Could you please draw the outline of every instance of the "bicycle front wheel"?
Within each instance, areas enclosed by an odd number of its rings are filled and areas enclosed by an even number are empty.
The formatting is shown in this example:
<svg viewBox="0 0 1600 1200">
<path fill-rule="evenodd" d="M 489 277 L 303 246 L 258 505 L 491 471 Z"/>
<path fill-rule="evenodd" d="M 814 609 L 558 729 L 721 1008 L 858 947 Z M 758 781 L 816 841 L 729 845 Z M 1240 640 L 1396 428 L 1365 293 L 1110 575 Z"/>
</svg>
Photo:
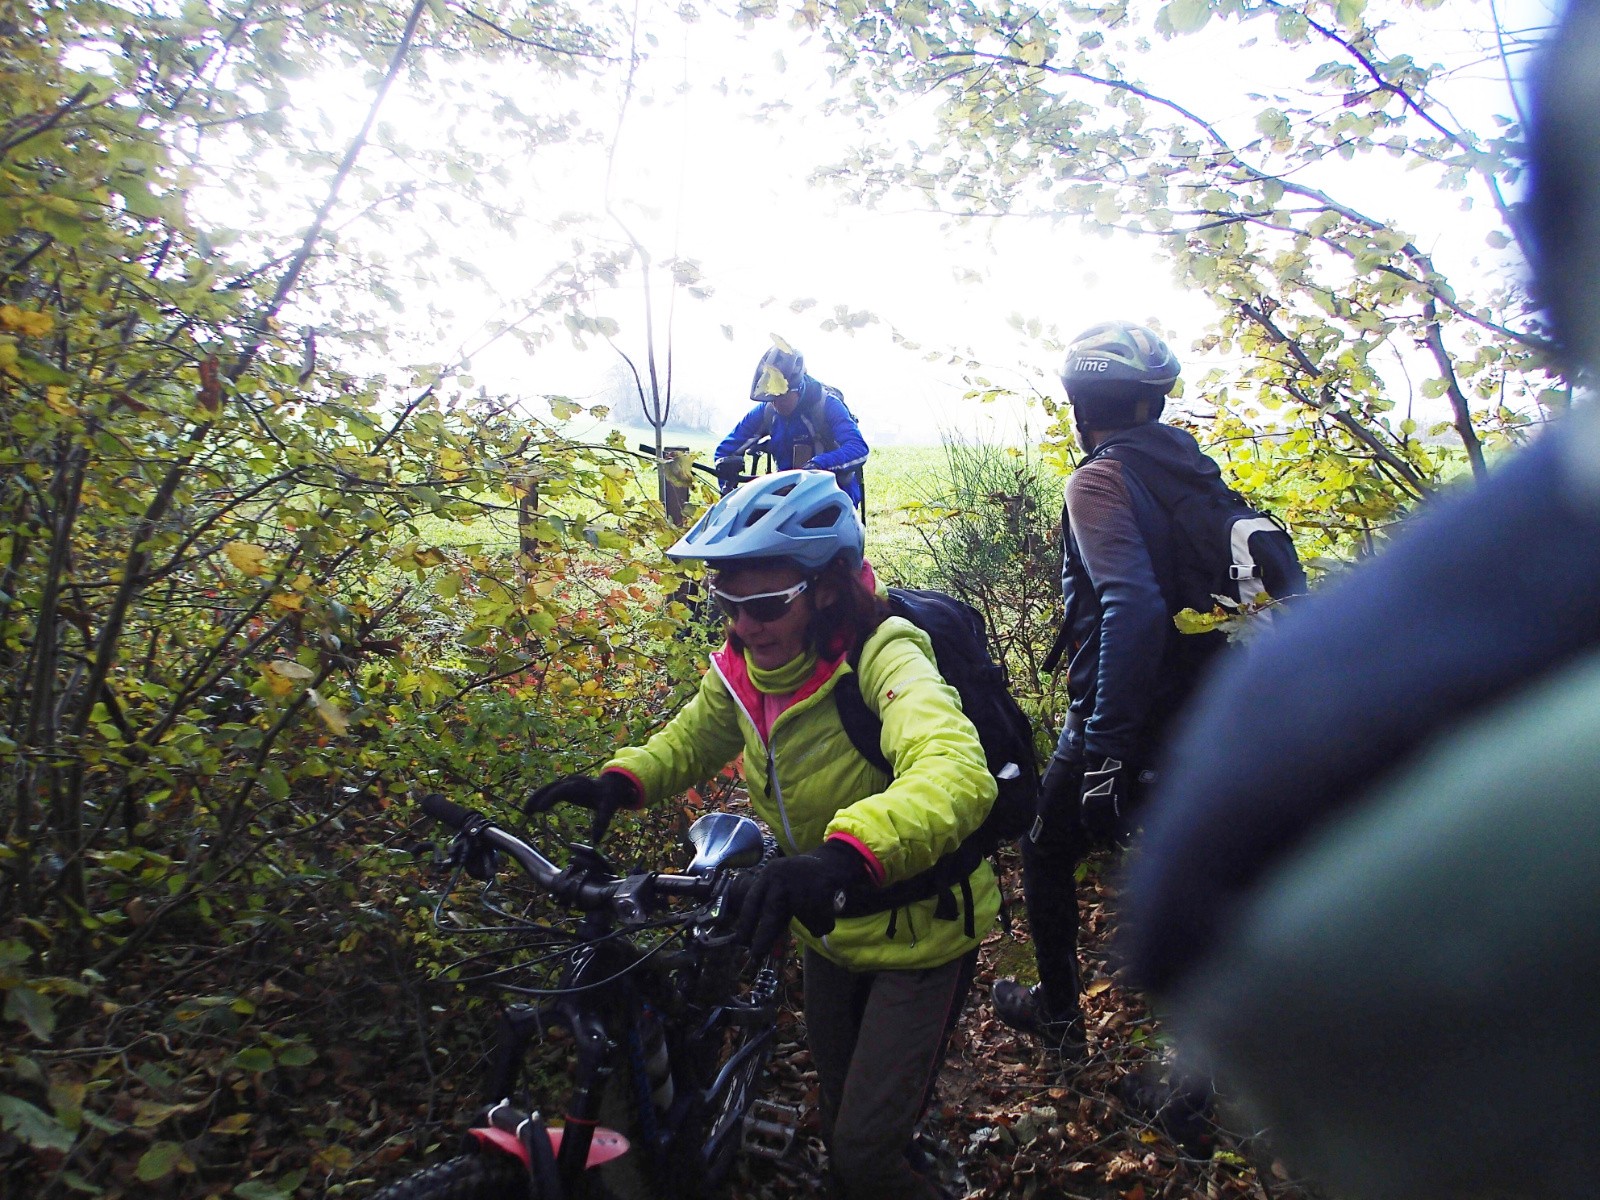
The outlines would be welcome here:
<svg viewBox="0 0 1600 1200">
<path fill-rule="evenodd" d="M 386 1187 L 372 1196 L 369 1200 L 536 1200 L 529 1174 L 520 1162 L 505 1153 L 491 1153 L 454 1158 L 425 1169 Z"/>
</svg>

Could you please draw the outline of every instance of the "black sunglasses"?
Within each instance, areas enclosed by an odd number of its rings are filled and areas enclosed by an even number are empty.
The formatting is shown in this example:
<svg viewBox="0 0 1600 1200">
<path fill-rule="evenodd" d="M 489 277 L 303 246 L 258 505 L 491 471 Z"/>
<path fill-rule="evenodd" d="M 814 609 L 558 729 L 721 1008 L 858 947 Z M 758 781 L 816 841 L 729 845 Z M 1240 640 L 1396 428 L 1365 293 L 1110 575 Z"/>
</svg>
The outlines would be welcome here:
<svg viewBox="0 0 1600 1200">
<path fill-rule="evenodd" d="M 792 602 L 808 588 L 809 581 L 804 580 L 787 589 L 744 596 L 734 596 L 713 587 L 710 593 L 730 621 L 736 621 L 741 611 L 757 622 L 767 623 L 779 620 L 784 616 Z"/>
</svg>

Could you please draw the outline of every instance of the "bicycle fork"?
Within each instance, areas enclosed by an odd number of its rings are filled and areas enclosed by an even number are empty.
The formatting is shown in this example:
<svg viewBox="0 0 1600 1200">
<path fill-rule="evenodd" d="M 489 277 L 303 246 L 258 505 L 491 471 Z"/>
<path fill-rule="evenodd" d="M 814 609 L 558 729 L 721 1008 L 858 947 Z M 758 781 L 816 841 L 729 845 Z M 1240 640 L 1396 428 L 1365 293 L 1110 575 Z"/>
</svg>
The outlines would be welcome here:
<svg viewBox="0 0 1600 1200">
<path fill-rule="evenodd" d="M 510 1006 L 501 1014 L 496 1044 L 490 1063 L 489 1096 L 509 1096 L 516 1084 L 524 1054 L 532 1040 L 551 1025 L 565 1026 L 573 1035 L 576 1054 L 576 1080 L 564 1115 L 565 1126 L 550 1129 L 551 1141 L 560 1141 L 556 1153 L 556 1171 L 569 1191 L 588 1166 L 598 1124 L 599 1111 L 607 1081 L 613 1072 L 612 1047 L 601 1015 L 567 1003 L 546 1007 Z"/>
</svg>

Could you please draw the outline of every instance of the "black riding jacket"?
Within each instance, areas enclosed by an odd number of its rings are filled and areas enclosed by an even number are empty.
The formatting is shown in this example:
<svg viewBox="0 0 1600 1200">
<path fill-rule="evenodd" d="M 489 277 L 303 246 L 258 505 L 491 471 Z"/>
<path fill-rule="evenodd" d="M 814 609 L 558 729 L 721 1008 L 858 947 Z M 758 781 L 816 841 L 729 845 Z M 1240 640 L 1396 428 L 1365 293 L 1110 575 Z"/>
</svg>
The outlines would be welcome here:
<svg viewBox="0 0 1600 1200">
<path fill-rule="evenodd" d="M 1103 452 L 1112 445 L 1130 445 L 1180 480 L 1192 477 L 1197 489 L 1218 487 L 1221 472 L 1188 432 L 1168 425 L 1150 423 L 1111 433 L 1068 479 L 1063 522 L 1065 541 L 1062 582 L 1071 653 L 1068 682 L 1071 712 L 1083 733 L 1085 754 L 1147 762 L 1167 722 L 1195 686 L 1204 657 L 1182 643 L 1171 618 L 1180 607 L 1170 593 L 1174 580 L 1173 528 L 1167 514 L 1133 473 Z"/>
</svg>

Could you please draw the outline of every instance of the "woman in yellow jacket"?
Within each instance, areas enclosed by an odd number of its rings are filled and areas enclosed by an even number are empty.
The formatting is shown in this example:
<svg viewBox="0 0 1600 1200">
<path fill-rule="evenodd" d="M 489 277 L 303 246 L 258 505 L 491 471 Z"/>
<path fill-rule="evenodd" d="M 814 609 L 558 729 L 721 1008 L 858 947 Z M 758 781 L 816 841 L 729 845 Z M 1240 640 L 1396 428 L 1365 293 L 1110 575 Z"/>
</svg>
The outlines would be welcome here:
<svg viewBox="0 0 1600 1200">
<path fill-rule="evenodd" d="M 676 559 L 703 559 L 714 571 L 712 594 L 729 618 L 728 642 L 714 654 L 697 696 L 643 746 L 621 750 L 597 777 L 573 776 L 541 789 L 529 804 L 538 810 L 563 801 L 592 808 L 600 830 L 616 810 L 669 797 L 710 776 L 741 753 L 752 806 L 773 831 L 784 854 L 762 873 L 742 912 L 742 931 L 757 956 L 767 952 L 790 924 L 804 947 L 804 1003 L 810 1049 L 818 1071 L 822 1128 L 836 1182 L 846 1198 L 934 1197 L 941 1194 L 905 1154 L 943 1058 L 944 1043 L 969 990 L 979 943 L 999 912 L 999 893 L 989 865 L 982 861 L 961 889 L 954 918 L 935 916 L 936 898 L 865 916 L 836 916 L 871 907 L 870 891 L 925 872 L 977 829 L 997 794 L 976 731 L 937 669 L 928 635 L 889 612 L 863 556 L 863 531 L 848 497 L 826 472 L 788 471 L 753 480 L 717 503 L 668 553 Z M 894 771 L 887 777 L 855 751 L 831 695 L 838 680 L 853 669 L 866 702 L 882 721 L 881 750 Z"/>
</svg>

